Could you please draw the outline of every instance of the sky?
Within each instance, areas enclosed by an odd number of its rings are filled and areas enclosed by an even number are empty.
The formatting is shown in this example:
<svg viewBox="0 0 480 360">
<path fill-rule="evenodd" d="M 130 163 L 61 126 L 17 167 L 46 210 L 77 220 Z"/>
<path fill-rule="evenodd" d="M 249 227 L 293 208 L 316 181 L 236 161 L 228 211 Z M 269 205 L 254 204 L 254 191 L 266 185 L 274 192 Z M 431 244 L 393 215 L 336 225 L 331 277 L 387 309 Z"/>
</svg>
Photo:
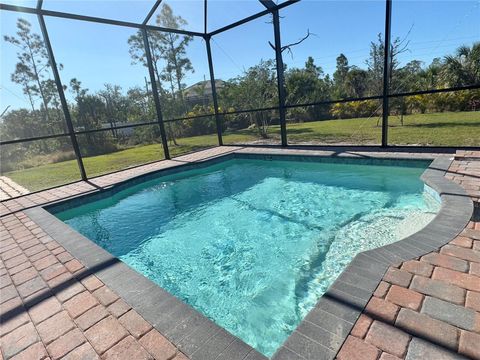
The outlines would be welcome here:
<svg viewBox="0 0 480 360">
<path fill-rule="evenodd" d="M 284 53 L 284 61 L 288 67 L 302 66 L 308 56 L 312 56 L 325 73 L 332 74 L 335 70 L 335 59 L 341 53 L 346 54 L 350 64 L 364 67 L 369 53 L 369 46 L 384 29 L 385 1 L 352 0 L 348 1 L 303 0 L 280 11 L 282 44 L 295 42 L 310 32 L 310 37 L 293 49 L 293 54 Z M 102 89 L 105 83 L 120 85 L 124 91 L 134 86 L 144 86 L 148 73 L 145 67 L 131 62 L 127 39 L 137 31 L 131 28 L 49 17 L 45 18 L 57 63 L 63 64 L 61 79 L 66 86 L 73 77 L 81 81 L 83 86 L 93 92 Z M 453 53 L 458 46 L 480 40 L 480 0 L 439 0 L 433 1 L 393 0 L 392 15 L 392 38 L 407 38 L 409 51 L 402 54 L 400 61 L 404 64 L 413 59 L 421 60 L 427 64 L 434 58 Z M 273 31 L 269 17 L 265 16 L 212 37 L 212 51 L 216 78 L 227 79 L 240 75 L 245 69 L 258 63 L 262 59 L 274 58 L 274 52 L 267 43 L 273 40 Z M 28 107 L 28 102 L 20 87 L 10 81 L 10 75 L 15 67 L 16 47 L 3 41 L 3 35 L 14 35 L 17 18 L 23 17 L 32 23 L 33 30 L 40 33 L 36 16 L 7 11 L 0 11 L 0 29 L 2 37 L 0 41 L 0 113 L 9 105 L 13 108 Z M 44 9 L 68 12 L 135 22 L 142 22 L 155 0 L 142 1 L 44 0 Z M 262 5 L 256 0 L 208 0 L 208 31 L 214 30 L 262 10 Z M 203 0 L 163 0 L 188 22 L 186 29 L 203 32 Z M 204 40 L 196 37 L 188 48 L 188 55 L 196 72 L 187 74 L 185 84 L 190 85 L 209 77 Z M 36 2 L 29 0 L 0 0 L 4 3 L 34 7 Z"/>
</svg>

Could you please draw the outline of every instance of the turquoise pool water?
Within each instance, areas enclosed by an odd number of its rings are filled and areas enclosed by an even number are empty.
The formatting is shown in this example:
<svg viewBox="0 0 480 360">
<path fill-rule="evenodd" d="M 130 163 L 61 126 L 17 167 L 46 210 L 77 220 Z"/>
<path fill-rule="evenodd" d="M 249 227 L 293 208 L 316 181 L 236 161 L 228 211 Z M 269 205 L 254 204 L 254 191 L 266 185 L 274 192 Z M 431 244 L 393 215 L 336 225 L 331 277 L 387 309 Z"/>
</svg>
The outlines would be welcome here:
<svg viewBox="0 0 480 360">
<path fill-rule="evenodd" d="M 439 205 L 423 193 L 423 184 L 419 178 L 426 166 L 384 166 L 285 161 L 245 160 L 234 159 L 204 168 L 167 176 L 133 186 L 111 197 L 58 213 L 58 217 L 129 265 L 266 355 L 270 357 L 304 317 L 356 253 L 392 242 L 419 230 L 434 217 Z"/>
</svg>

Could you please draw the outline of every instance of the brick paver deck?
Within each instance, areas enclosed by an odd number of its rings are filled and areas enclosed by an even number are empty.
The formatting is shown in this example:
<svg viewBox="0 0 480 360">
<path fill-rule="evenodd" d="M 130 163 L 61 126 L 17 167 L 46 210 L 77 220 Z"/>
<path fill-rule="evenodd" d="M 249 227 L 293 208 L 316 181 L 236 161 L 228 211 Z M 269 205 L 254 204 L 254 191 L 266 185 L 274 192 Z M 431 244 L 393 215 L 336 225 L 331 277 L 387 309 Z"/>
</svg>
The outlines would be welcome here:
<svg viewBox="0 0 480 360">
<path fill-rule="evenodd" d="M 185 356 L 96 277 L 88 272 L 79 261 L 75 259 L 21 211 L 1 218 L 0 272 L 1 314 L 0 332 L 1 358 L 8 359 L 98 359 L 166 359 L 184 360 Z"/>
<path fill-rule="evenodd" d="M 167 161 L 162 161 L 58 188 L 3 201 L 0 207 L 0 342 L 1 348 L 0 359 L 129 359 L 187 359 L 184 355 L 128 305 L 23 213 L 24 209 L 93 191 L 99 187 L 106 187 L 137 175 L 173 166 L 183 162 L 192 162 L 234 151 L 239 151 L 239 147 L 219 147 Z M 463 356 L 480 360 L 480 222 L 474 218 L 462 234 L 438 251 L 404 263 L 397 268 L 390 268 L 337 355 L 339 359 L 451 359 Z M 476 202 L 480 197 L 480 152 L 458 152 L 457 160 L 453 162 L 446 176 L 462 185 Z M 259 152 L 268 150 L 254 149 Z"/>
<path fill-rule="evenodd" d="M 5 176 L 0 176 L 0 201 L 7 200 L 7 199 L 27 194 L 29 193 L 29 191 L 15 182 L 9 178 Z"/>
<path fill-rule="evenodd" d="M 471 152 L 459 151 L 446 176 L 461 185 L 476 203 L 476 215 L 462 233 L 438 251 L 427 254 L 418 259 L 402 263 L 398 268 L 390 267 L 336 357 L 341 360 L 348 359 L 362 360 L 427 359 L 437 360 L 444 359 L 480 359 L 480 224 L 478 203 L 480 196 L 480 152 Z"/>
</svg>

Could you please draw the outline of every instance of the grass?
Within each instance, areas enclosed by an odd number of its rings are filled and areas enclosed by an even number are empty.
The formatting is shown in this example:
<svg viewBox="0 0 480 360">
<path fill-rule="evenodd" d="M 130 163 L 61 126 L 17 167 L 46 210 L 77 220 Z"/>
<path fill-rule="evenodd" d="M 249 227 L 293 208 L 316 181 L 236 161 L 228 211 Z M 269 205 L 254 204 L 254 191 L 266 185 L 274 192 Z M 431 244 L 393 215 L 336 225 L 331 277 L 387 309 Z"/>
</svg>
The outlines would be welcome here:
<svg viewBox="0 0 480 360">
<path fill-rule="evenodd" d="M 395 116 L 389 117 L 389 143 L 400 145 L 461 146 L 480 146 L 480 112 L 459 112 L 452 113 L 417 114 L 405 116 L 404 125 L 400 124 L 399 118 Z M 379 144 L 381 140 L 381 127 L 376 126 L 377 118 L 361 118 L 355 119 L 334 120 L 287 124 L 288 143 L 355 144 Z M 83 160 L 88 176 L 91 177 L 164 158 L 162 144 L 154 144 L 134 147 L 113 153 L 85 158 Z M 4 174 L 23 186 L 32 191 L 67 183 L 81 179 L 75 159 L 61 162 L 47 164 L 27 169 L 15 171 Z M 172 157 L 218 144 L 216 134 L 186 138 L 178 139 L 179 146 L 169 146 Z M 223 139 L 225 144 L 246 143 L 259 140 L 258 136 L 254 129 L 245 129 L 224 134 Z M 272 141 L 276 141 L 280 136 L 279 126 L 273 126 L 268 130 Z"/>
<path fill-rule="evenodd" d="M 400 125 L 400 118 L 396 116 L 389 116 L 389 144 L 402 145 L 457 146 L 478 146 L 480 142 L 480 112 L 460 112 L 458 113 L 442 113 L 409 115 L 404 117 L 404 125 Z M 287 125 L 288 138 L 290 143 L 308 142 L 360 144 L 381 144 L 381 127 L 376 125 L 378 118 L 361 118 L 359 119 L 337 120 L 323 121 L 308 123 Z"/>
<path fill-rule="evenodd" d="M 89 157 L 84 157 L 83 161 L 88 177 L 93 177 L 129 167 L 163 159 L 164 159 L 163 144 L 151 144 L 138 146 L 108 154 Z M 32 191 L 43 189 L 79 180 L 81 178 L 76 160 L 69 160 L 55 163 L 50 163 L 25 169 L 10 172 L 3 174 L 24 187 Z M 179 139 L 178 138 L 179 146 L 168 145 L 172 157 L 212 146 L 216 146 L 218 142 L 216 134 Z M 223 138 L 232 142 L 239 143 L 249 141 L 255 137 L 249 135 L 231 134 Z"/>
</svg>

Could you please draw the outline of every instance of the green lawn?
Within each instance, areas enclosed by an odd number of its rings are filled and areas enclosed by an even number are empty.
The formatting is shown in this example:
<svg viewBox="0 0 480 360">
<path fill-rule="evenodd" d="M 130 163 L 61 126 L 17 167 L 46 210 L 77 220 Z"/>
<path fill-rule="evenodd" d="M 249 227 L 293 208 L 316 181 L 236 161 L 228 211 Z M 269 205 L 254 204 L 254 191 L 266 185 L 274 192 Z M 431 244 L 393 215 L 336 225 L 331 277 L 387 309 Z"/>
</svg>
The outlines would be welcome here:
<svg viewBox="0 0 480 360">
<path fill-rule="evenodd" d="M 400 116 L 389 116 L 389 145 L 418 145 L 441 146 L 480 146 L 480 111 L 475 112 L 448 112 L 442 113 L 409 115 L 405 116 L 403 127 L 400 122 Z M 332 120 L 300 123 L 287 123 L 288 140 L 289 144 L 302 143 L 325 144 L 381 144 L 381 126 L 377 126 L 378 118 L 359 118 L 355 119 Z M 241 135 L 246 139 L 254 140 L 258 139 L 252 130 L 242 130 L 235 133 Z M 268 130 L 272 136 L 278 139 L 280 135 L 279 126 L 273 126 Z M 228 137 L 224 142 L 228 143 Z"/>
<path fill-rule="evenodd" d="M 444 146 L 480 146 L 480 112 L 463 112 L 461 113 L 444 113 L 409 115 L 404 117 L 404 125 L 400 125 L 400 117 L 390 115 L 388 136 L 389 144 L 396 145 L 417 145 Z M 288 139 L 290 143 L 305 142 L 364 144 L 381 144 L 381 127 L 376 125 L 378 118 L 367 119 L 356 119 L 323 121 L 308 123 L 287 125 Z"/>
<path fill-rule="evenodd" d="M 125 168 L 158 160 L 164 159 L 163 144 L 153 144 L 138 146 L 108 154 L 83 158 L 84 166 L 89 177 L 101 175 Z M 69 160 L 67 161 L 47 164 L 22 170 L 14 171 L 3 174 L 29 190 L 34 191 L 51 187 L 75 181 L 81 179 L 76 160 Z M 173 157 L 204 148 L 218 145 L 217 134 L 178 139 L 179 146 L 169 145 L 170 154 Z M 246 142 L 255 138 L 250 135 L 232 134 L 224 137 L 224 140 L 236 143 Z"/>
<path fill-rule="evenodd" d="M 395 116 L 390 117 L 389 144 L 408 145 L 415 144 L 437 146 L 480 146 L 480 112 L 460 112 L 458 113 L 443 113 L 410 115 L 405 117 L 403 126 L 399 123 L 399 118 Z M 379 144 L 381 139 L 381 127 L 376 126 L 377 118 L 361 118 L 357 119 L 332 120 L 303 123 L 287 123 L 288 143 L 369 144 Z M 109 154 L 84 158 L 85 167 L 89 177 L 111 172 L 131 166 L 153 161 L 163 159 L 163 152 L 161 144 L 154 144 L 135 147 Z M 32 191 L 74 181 L 80 178 L 75 159 L 7 173 L 5 175 Z M 215 134 L 178 139 L 179 146 L 169 146 L 171 156 L 177 156 L 184 153 L 197 150 L 217 144 L 217 138 Z M 225 144 L 234 144 L 251 142 L 259 139 L 254 129 L 246 129 L 224 134 L 223 139 Z M 268 130 L 273 141 L 279 138 L 280 132 L 279 126 L 273 126 Z"/>
</svg>

